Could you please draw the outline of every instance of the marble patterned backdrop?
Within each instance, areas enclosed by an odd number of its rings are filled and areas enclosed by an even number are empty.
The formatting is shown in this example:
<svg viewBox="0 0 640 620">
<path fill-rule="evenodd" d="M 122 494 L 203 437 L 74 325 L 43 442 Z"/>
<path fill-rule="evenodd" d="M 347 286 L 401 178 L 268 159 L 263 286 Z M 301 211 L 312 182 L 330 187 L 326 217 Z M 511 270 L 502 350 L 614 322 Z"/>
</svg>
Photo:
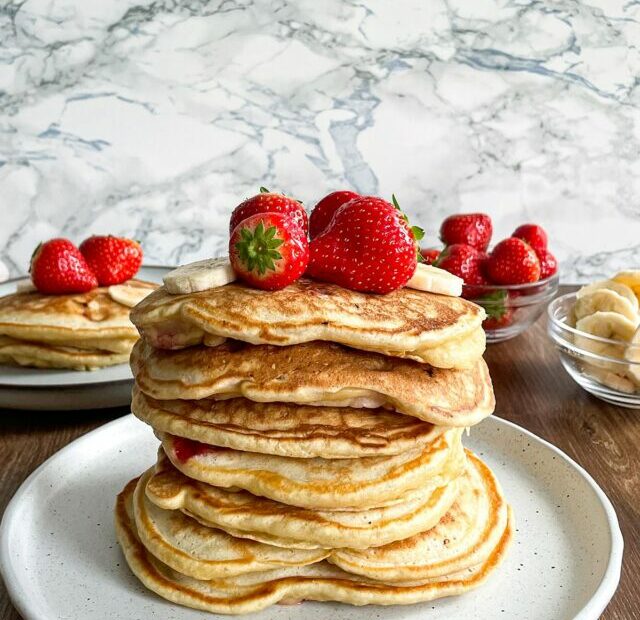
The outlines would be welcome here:
<svg viewBox="0 0 640 620">
<path fill-rule="evenodd" d="M 484 210 L 493 216 L 498 235 L 507 235 L 519 222 L 536 221 L 548 229 L 566 281 L 580 281 L 640 263 L 640 50 L 640 2 L 629 0 L 554 1 L 428 0 L 175 1 L 119 0 L 0 0 L 0 259 L 12 274 L 23 273 L 37 241 L 60 234 L 79 241 L 90 233 L 117 233 L 140 239 L 151 263 L 176 263 L 224 252 L 229 209 L 263 185 L 292 194 L 310 205 L 330 189 L 347 188 L 388 197 L 394 191 L 413 220 L 427 228 L 428 241 L 434 243 L 440 219 L 455 211 Z"/>
</svg>

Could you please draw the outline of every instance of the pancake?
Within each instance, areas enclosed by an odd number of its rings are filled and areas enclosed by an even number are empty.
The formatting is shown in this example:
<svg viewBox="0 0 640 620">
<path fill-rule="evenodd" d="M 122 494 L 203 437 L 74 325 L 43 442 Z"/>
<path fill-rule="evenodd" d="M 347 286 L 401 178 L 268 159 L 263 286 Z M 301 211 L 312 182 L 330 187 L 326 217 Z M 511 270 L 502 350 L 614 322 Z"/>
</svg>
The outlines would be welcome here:
<svg viewBox="0 0 640 620">
<path fill-rule="evenodd" d="M 236 538 L 220 530 L 204 526 L 179 511 L 171 511 L 158 508 L 145 497 L 145 487 L 153 471 L 149 470 L 139 480 L 132 498 L 136 527 L 142 543 L 158 558 L 178 572 L 200 579 L 209 579 L 232 576 L 250 572 L 270 570 L 281 567 L 301 566 L 320 561 L 329 555 L 330 551 L 322 549 L 309 550 L 287 549 L 245 539 Z M 130 498 L 134 481 L 125 492 Z"/>
<path fill-rule="evenodd" d="M 461 572 L 428 581 L 423 585 L 388 585 L 348 573 L 324 561 L 307 566 L 246 574 L 228 578 L 205 581 L 186 576 L 168 567 L 149 552 L 139 539 L 128 499 L 134 490 L 131 483 L 118 497 L 115 518 L 116 534 L 126 560 L 132 571 L 146 587 L 172 602 L 215 613 L 236 614 L 258 611 L 278 602 L 293 602 L 301 600 L 336 601 L 356 605 L 377 604 L 382 605 L 409 604 L 462 593 L 480 585 L 501 562 L 511 539 L 513 526 L 510 521 L 502 537 L 486 560 L 481 564 Z"/>
<path fill-rule="evenodd" d="M 219 401 L 211 400 L 187 401 L 178 400 L 160 401 L 147 396 L 134 385 L 132 404 L 133 414 L 156 430 L 207 444 L 243 451 L 302 458 L 357 458 L 365 456 L 382 456 L 398 454 L 430 443 L 446 429 L 411 417 L 379 409 L 358 409 L 342 407 L 317 407 L 285 403 L 259 403 L 240 398 Z"/>
<path fill-rule="evenodd" d="M 328 560 L 348 572 L 389 583 L 416 581 L 441 577 L 466 570 L 483 562 L 489 557 L 507 527 L 508 508 L 497 481 L 488 467 L 471 452 L 467 451 L 467 472 L 458 479 L 459 491 L 456 501 L 435 527 L 417 534 L 409 538 L 374 548 L 362 549 L 336 549 Z"/>
<path fill-rule="evenodd" d="M 350 547 L 359 549 L 382 545 L 414 535 L 435 525 L 453 504 L 458 494 L 457 479 L 431 492 L 426 489 L 416 489 L 403 496 L 401 501 L 386 507 L 360 511 L 326 511 L 293 507 L 245 492 L 219 488 L 189 478 L 177 470 L 165 459 L 160 460 L 156 470 L 146 484 L 146 494 L 150 501 L 160 508 L 171 511 L 182 510 L 205 525 L 223 530 L 237 537 L 248 538 L 276 546 L 305 549 Z"/>
<path fill-rule="evenodd" d="M 131 359 L 132 371 L 141 390 L 157 400 L 244 397 L 254 401 L 359 407 L 385 407 L 441 426 L 472 426 L 493 412 L 495 402 L 487 365 L 482 359 L 477 360 L 472 368 L 461 370 L 442 370 L 412 361 L 354 349 L 331 343 L 317 341 L 288 347 L 247 345 L 237 341 L 230 341 L 216 347 L 194 347 L 180 351 L 161 351 L 141 340 L 135 345 Z"/>
<path fill-rule="evenodd" d="M 128 355 L 138 333 L 129 320 L 130 307 L 149 294 L 158 285 L 137 280 L 131 280 L 125 284 L 112 287 L 100 287 L 83 294 L 61 295 L 45 295 L 36 291 L 15 293 L 0 298 L 0 335 L 16 340 L 55 346 L 104 351 Z"/>
<path fill-rule="evenodd" d="M 218 345 L 222 337 L 241 340 L 254 344 L 291 345 L 317 340 L 330 341 L 391 356 L 409 358 L 441 368 L 460 368 L 472 366 L 481 356 L 485 347 L 485 338 L 481 325 L 485 315 L 483 308 L 461 298 L 444 296 L 402 287 L 386 296 L 355 292 L 336 285 L 302 278 L 278 291 L 264 291 L 236 283 L 188 295 L 170 295 L 163 286 L 145 299 L 132 313 L 131 318 L 141 334 L 155 347 L 174 349 L 200 344 Z"/>
<path fill-rule="evenodd" d="M 89 370 L 128 362 L 129 356 L 127 352 L 121 353 L 92 349 L 59 346 L 43 343 L 30 342 L 0 335 L 0 364 L 16 365 L 40 368 L 58 369 Z M 135 341 L 130 339 L 128 347 L 132 348 Z"/>
<path fill-rule="evenodd" d="M 426 446 L 407 451 L 399 455 L 351 459 L 294 458 L 238 451 L 204 444 L 162 433 L 157 433 L 162 442 L 162 448 L 174 466 L 188 477 L 222 488 L 236 487 L 292 506 L 317 509 L 362 509 L 387 505 L 397 500 L 411 490 L 421 488 L 427 493 L 445 485 L 463 472 L 466 460 L 461 442 L 462 429 L 450 429 L 440 435 L 431 443 Z"/>
</svg>

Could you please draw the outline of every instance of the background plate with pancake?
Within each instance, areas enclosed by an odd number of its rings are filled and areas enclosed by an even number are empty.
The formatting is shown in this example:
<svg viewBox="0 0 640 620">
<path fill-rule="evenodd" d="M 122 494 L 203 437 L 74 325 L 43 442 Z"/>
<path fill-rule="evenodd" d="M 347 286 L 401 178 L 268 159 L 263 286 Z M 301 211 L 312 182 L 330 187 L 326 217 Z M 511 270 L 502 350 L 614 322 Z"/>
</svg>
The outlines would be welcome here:
<svg viewBox="0 0 640 620">
<path fill-rule="evenodd" d="M 608 602 L 618 584 L 622 554 L 622 539 L 613 507 L 591 477 L 559 450 L 517 426 L 492 416 L 473 428 L 465 444 L 491 467 L 516 513 L 517 538 L 502 566 L 483 587 L 462 597 L 441 599 L 434 610 L 430 603 L 407 606 L 360 608 L 334 604 L 308 602 L 292 607 L 273 606 L 254 617 L 261 620 L 367 620 L 372 617 L 390 620 L 461 618 L 468 620 L 534 617 L 539 620 L 597 619 Z M 69 445 L 37 470 L 22 486 L 7 509 L 0 532 L 0 569 L 14 604 L 26 620 L 81 617 L 85 620 L 170 617 L 180 620 L 220 617 L 186 608 L 173 607 L 141 586 L 126 566 L 111 524 L 115 495 L 154 460 L 158 443 L 149 427 L 129 415 L 104 426 Z M 341 554 L 341 561 L 348 562 L 354 553 Z"/>
<path fill-rule="evenodd" d="M 19 367 L 0 364 L 0 401 L 4 407 L 22 409 L 51 410 L 92 409 L 125 405 L 129 403 L 131 398 L 132 376 L 128 362 L 91 371 L 60 370 Z M 140 280 L 161 283 L 164 276 L 172 267 L 143 266 L 135 277 Z M 15 293 L 17 282 L 25 280 L 24 279 L 11 280 L 0 284 L 0 297 Z"/>
</svg>

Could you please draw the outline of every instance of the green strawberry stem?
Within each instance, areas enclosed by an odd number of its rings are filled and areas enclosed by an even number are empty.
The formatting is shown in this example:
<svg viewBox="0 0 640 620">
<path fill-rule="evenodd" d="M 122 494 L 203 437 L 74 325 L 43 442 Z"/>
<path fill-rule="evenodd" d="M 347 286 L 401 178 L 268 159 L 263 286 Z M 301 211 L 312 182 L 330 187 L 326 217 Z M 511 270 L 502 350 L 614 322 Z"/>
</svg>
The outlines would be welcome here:
<svg viewBox="0 0 640 620">
<path fill-rule="evenodd" d="M 425 232 L 421 227 L 417 226 L 409 226 L 414 239 L 416 242 L 416 256 L 418 262 L 423 262 L 423 258 L 421 254 L 419 249 L 418 242 L 424 238 Z M 402 211 L 398 201 L 395 195 L 396 194 L 392 194 L 392 203 L 395 208 L 399 211 L 404 220 L 407 224 L 409 223 L 408 216 Z"/>
<path fill-rule="evenodd" d="M 488 318 L 492 318 L 498 320 L 502 318 L 507 312 L 507 308 L 505 304 L 507 296 L 507 291 L 503 289 L 498 289 L 483 296 L 476 300 L 485 310 Z"/>
<path fill-rule="evenodd" d="M 283 244 L 284 240 L 275 236 L 277 231 L 276 226 L 270 226 L 265 230 L 263 222 L 259 222 L 253 232 L 246 228 L 241 228 L 240 233 L 241 239 L 235 244 L 235 248 L 241 261 L 246 267 L 249 272 L 256 270 L 260 275 L 264 275 L 268 269 L 275 271 L 276 267 L 274 261 L 282 258 L 282 255 L 275 249 Z"/>
</svg>

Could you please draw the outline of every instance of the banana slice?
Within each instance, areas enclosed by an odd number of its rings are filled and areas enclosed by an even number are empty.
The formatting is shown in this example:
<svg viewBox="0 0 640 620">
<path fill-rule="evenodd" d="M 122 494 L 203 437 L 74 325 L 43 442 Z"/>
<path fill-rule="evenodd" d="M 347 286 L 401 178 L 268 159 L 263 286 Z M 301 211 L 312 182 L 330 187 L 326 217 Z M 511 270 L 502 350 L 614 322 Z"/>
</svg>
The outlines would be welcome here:
<svg viewBox="0 0 640 620">
<path fill-rule="evenodd" d="M 636 385 L 629 378 L 602 368 L 597 367 L 587 362 L 584 366 L 585 372 L 587 373 L 600 383 L 601 383 L 615 390 L 630 394 L 634 393 L 636 390 Z"/>
<path fill-rule="evenodd" d="M 410 280 L 406 284 L 407 287 L 423 291 L 457 297 L 462 294 L 463 280 L 445 270 L 429 265 L 418 263 L 414 274 Z"/>
<path fill-rule="evenodd" d="M 206 259 L 181 266 L 165 275 L 163 279 L 166 290 L 172 294 L 184 294 L 193 293 L 223 286 L 236 280 L 236 275 L 227 257 L 218 257 L 220 258 Z"/>
<path fill-rule="evenodd" d="M 26 279 L 16 282 L 16 293 L 24 293 L 33 292 L 37 290 L 30 279 Z"/>
<path fill-rule="evenodd" d="M 577 330 L 602 338 L 622 341 L 618 343 L 601 342 L 584 336 L 576 335 L 573 340 L 577 346 L 592 353 L 622 360 L 627 343 L 633 338 L 639 321 L 632 321 L 620 314 L 613 312 L 598 311 L 577 321 L 576 326 Z M 604 360 L 590 360 L 591 364 L 619 373 L 623 370 L 623 364 Z"/>
<path fill-rule="evenodd" d="M 108 294 L 114 301 L 128 307 L 132 308 L 148 295 L 152 292 L 152 288 L 137 286 L 133 283 L 124 283 L 117 285 L 112 285 L 108 287 Z"/>
<path fill-rule="evenodd" d="M 577 298 L 576 302 L 573 309 L 575 319 L 579 320 L 594 313 L 599 311 L 606 312 L 612 312 L 620 314 L 631 321 L 637 322 L 638 318 L 638 313 L 629 299 L 615 292 L 611 289 L 601 288 L 581 296 Z"/>
<path fill-rule="evenodd" d="M 598 290 L 605 289 L 611 290 L 625 298 L 630 302 L 635 312 L 637 313 L 639 308 L 638 299 L 631 288 L 625 284 L 614 280 L 602 280 L 583 287 L 576 293 L 576 298 L 578 299 L 591 293 Z"/>
<path fill-rule="evenodd" d="M 624 355 L 625 359 L 632 363 L 628 365 L 627 373 L 630 379 L 632 379 L 636 385 L 640 386 L 640 328 L 636 330 L 636 331 L 625 350 Z"/>
<path fill-rule="evenodd" d="M 628 286 L 632 290 L 637 299 L 640 299 L 640 270 L 628 270 L 620 272 L 614 276 L 613 281 Z"/>
</svg>

